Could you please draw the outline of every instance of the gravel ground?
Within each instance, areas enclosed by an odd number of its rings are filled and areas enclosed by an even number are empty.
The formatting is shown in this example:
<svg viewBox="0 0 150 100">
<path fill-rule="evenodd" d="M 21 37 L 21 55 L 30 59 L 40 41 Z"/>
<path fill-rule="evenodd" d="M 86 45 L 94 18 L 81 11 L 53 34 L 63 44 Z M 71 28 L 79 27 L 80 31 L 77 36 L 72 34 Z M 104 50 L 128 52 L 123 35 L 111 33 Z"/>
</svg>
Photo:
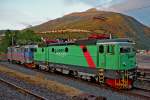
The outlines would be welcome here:
<svg viewBox="0 0 150 100">
<path fill-rule="evenodd" d="M 0 82 L 0 88 L 1 86 L 0 91 L 0 100 L 36 100 L 36 98 L 30 95 L 26 95 L 21 93 L 17 91 L 13 88 L 4 83 Z"/>
<path fill-rule="evenodd" d="M 133 89 L 132 92 L 134 93 L 141 94 L 149 96 L 150 93 L 146 92 L 142 92 L 142 94 L 140 90 Z"/>
<path fill-rule="evenodd" d="M 34 93 L 35 93 L 48 99 L 49 100 L 69 100 L 71 99 L 67 96 L 63 94 L 55 93 L 51 91 L 50 91 L 47 89 L 36 85 L 30 84 L 22 80 L 20 80 L 14 77 L 6 75 L 7 74 L 1 73 L 0 72 L 0 77 L 5 80 L 7 80 L 7 81 L 17 85 L 18 86 L 19 86 L 33 92 Z M 11 96 L 16 96 L 17 98 L 18 100 L 25 100 L 22 98 L 23 99 L 18 99 L 19 98 L 22 96 L 20 94 L 16 95 L 15 94 L 17 93 L 13 93 L 14 94 Z M 9 99 L 8 99 L 6 100 L 11 100 Z M 29 99 L 28 99 L 26 100 L 31 100 Z M 5 98 L 5 95 L 4 96 Z"/>
<path fill-rule="evenodd" d="M 45 74 L 45 78 L 46 78 L 50 80 L 56 81 L 60 83 L 65 84 L 78 89 L 86 93 L 93 94 L 93 95 L 107 97 L 107 100 L 146 100 L 146 99 L 136 96 L 127 96 L 127 95 L 122 93 L 121 95 L 120 93 L 110 90 L 106 89 L 102 89 L 98 87 L 89 85 L 85 83 L 69 79 L 62 76 L 59 76 L 51 74 Z M 10 68 L 21 72 L 24 73 L 32 75 L 36 75 L 37 74 L 41 72 L 34 71 L 36 70 L 27 69 L 23 67 L 17 65 L 13 65 L 6 62 L 2 63 L 6 65 Z"/>
</svg>

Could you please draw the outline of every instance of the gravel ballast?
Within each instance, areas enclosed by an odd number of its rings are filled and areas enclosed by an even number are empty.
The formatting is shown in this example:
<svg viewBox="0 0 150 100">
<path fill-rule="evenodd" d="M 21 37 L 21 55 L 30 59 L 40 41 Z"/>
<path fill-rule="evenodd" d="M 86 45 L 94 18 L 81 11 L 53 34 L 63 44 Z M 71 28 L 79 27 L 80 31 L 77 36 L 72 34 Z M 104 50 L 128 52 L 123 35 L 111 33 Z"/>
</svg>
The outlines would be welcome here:
<svg viewBox="0 0 150 100">
<path fill-rule="evenodd" d="M 29 95 L 25 94 L 27 95 L 21 93 L 13 88 L 4 83 L 0 82 L 0 100 L 36 100 L 36 98 L 30 95 Z"/>
<path fill-rule="evenodd" d="M 9 75 L 2 73 L 1 74 L 0 73 L 1 79 L 7 80 L 7 81 L 12 83 L 18 86 L 26 89 L 33 92 L 34 93 L 35 93 L 41 96 L 46 98 L 48 100 L 70 100 L 70 97 L 65 95 L 65 94 L 56 93 L 47 89 L 43 87 L 41 87 L 38 85 L 31 84 L 22 80 L 16 78 L 11 76 L 7 76 Z M 18 98 L 21 96 L 19 95 L 14 95 Z M 12 97 L 14 93 L 15 94 L 14 92 L 12 95 Z M 22 99 L 20 100 L 25 100 L 23 99 Z M 31 100 L 29 99 L 28 99 L 26 100 Z"/>
<path fill-rule="evenodd" d="M 78 89 L 82 91 L 83 92 L 91 94 L 98 96 L 102 96 L 107 98 L 107 100 L 146 100 L 146 99 L 136 96 L 131 96 L 130 94 L 130 96 L 125 94 L 116 92 L 108 89 L 101 88 L 94 86 L 90 86 L 92 85 L 87 84 L 77 81 L 66 78 L 62 76 L 58 76 L 51 74 L 45 74 L 44 77 L 49 80 L 55 81 L 59 83 L 67 85 Z M 7 67 L 21 72 L 24 73 L 31 75 L 37 75 L 37 73 L 41 73 L 34 70 L 28 69 L 21 66 L 9 64 L 10 63 L 4 62 L 6 63 L 2 63 L 8 66 Z"/>
</svg>

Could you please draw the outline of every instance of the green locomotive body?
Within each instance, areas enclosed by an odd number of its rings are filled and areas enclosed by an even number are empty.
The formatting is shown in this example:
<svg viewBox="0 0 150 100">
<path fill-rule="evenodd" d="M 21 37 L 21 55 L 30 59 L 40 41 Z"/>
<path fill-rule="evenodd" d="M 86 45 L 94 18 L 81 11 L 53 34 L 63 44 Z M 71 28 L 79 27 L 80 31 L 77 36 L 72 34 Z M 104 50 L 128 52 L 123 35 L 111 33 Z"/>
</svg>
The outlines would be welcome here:
<svg viewBox="0 0 150 100">
<path fill-rule="evenodd" d="M 37 48 L 36 52 L 34 54 L 34 60 L 36 61 L 40 61 L 57 63 L 64 64 L 75 65 L 86 68 L 88 67 L 91 68 L 100 68 L 112 70 L 127 70 L 134 69 L 136 66 L 136 60 L 134 48 L 133 49 L 132 43 L 126 42 L 110 42 L 98 40 L 96 43 L 90 44 L 68 44 L 66 43 L 62 45 L 63 44 L 54 44 L 47 47 L 45 47 Z M 117 41 L 116 39 L 115 41 Z"/>
<path fill-rule="evenodd" d="M 107 39 L 105 40 L 79 40 L 75 42 L 71 43 L 54 43 L 46 47 L 42 47 L 38 48 L 37 49 L 34 53 L 34 60 L 36 64 L 40 65 L 41 63 L 47 65 L 48 69 L 50 69 L 51 64 L 55 65 L 53 64 L 59 65 L 60 68 L 62 64 L 63 65 L 72 70 L 79 71 L 92 74 L 99 77 L 99 81 L 101 77 L 101 79 L 110 79 L 106 81 L 108 82 L 107 83 L 113 86 L 119 83 L 120 83 L 120 79 L 126 77 L 125 71 L 130 71 L 126 73 L 128 74 L 135 71 L 136 67 L 136 54 L 133 47 L 132 42 L 127 39 Z M 131 84 L 131 83 L 128 79 L 127 84 Z"/>
</svg>

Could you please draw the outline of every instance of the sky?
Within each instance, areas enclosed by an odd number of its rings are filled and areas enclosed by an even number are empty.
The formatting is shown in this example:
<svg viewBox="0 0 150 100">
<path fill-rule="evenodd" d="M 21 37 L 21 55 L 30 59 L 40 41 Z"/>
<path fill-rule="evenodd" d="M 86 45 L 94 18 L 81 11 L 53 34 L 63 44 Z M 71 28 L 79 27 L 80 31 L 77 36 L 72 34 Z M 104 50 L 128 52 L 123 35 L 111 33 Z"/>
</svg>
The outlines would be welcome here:
<svg viewBox="0 0 150 100">
<path fill-rule="evenodd" d="M 123 13 L 134 17 L 139 21 L 144 24 L 148 26 L 150 26 L 150 0 L 0 0 L 0 30 L 7 29 L 24 29 L 24 28 L 40 24 L 49 20 L 55 19 L 56 18 L 61 17 L 67 14 L 74 12 L 81 12 L 91 8 L 95 7 L 100 10 L 111 11 Z"/>
</svg>

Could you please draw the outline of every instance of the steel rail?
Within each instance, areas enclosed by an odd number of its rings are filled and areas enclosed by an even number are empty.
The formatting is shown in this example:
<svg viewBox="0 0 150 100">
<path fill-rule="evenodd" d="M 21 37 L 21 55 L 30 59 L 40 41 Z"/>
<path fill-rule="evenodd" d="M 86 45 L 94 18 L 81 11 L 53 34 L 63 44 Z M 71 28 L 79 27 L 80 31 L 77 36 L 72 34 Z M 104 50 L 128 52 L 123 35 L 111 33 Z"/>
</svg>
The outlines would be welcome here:
<svg viewBox="0 0 150 100">
<path fill-rule="evenodd" d="M 89 85 L 94 86 L 101 88 L 108 89 L 116 92 L 122 94 L 130 96 L 137 96 L 142 98 L 149 99 L 150 97 L 150 96 L 146 96 L 141 94 L 138 94 L 131 91 L 133 90 L 129 91 L 131 90 L 120 90 L 111 88 L 105 85 L 100 85 L 96 83 L 91 83 L 93 82 L 86 81 L 80 78 L 71 77 L 69 76 L 68 78 L 68 75 L 60 74 L 59 72 L 59 74 L 52 72 L 52 73 L 44 71 L 42 71 L 38 69 L 30 69 L 44 74 L 54 75 L 60 77 L 58 76 L 63 77 L 64 77 L 64 78 L 77 81 L 85 83 Z M 147 92 L 147 90 L 144 91 L 144 90 L 144 89 L 135 88 L 133 89 L 141 90 L 141 93 L 143 91 L 143 92 Z M 2 65 L 7 66 L 9 65 L 2 64 Z M 25 66 L 24 68 L 26 68 Z"/>
<path fill-rule="evenodd" d="M 12 83 L 5 80 L 1 78 L 0 77 L 0 81 L 18 90 L 21 90 L 18 92 L 21 92 L 29 94 L 35 97 L 39 100 L 49 100 L 45 98 L 44 97 L 40 96 L 39 95 L 32 92 L 28 90 L 18 86 Z"/>
</svg>

